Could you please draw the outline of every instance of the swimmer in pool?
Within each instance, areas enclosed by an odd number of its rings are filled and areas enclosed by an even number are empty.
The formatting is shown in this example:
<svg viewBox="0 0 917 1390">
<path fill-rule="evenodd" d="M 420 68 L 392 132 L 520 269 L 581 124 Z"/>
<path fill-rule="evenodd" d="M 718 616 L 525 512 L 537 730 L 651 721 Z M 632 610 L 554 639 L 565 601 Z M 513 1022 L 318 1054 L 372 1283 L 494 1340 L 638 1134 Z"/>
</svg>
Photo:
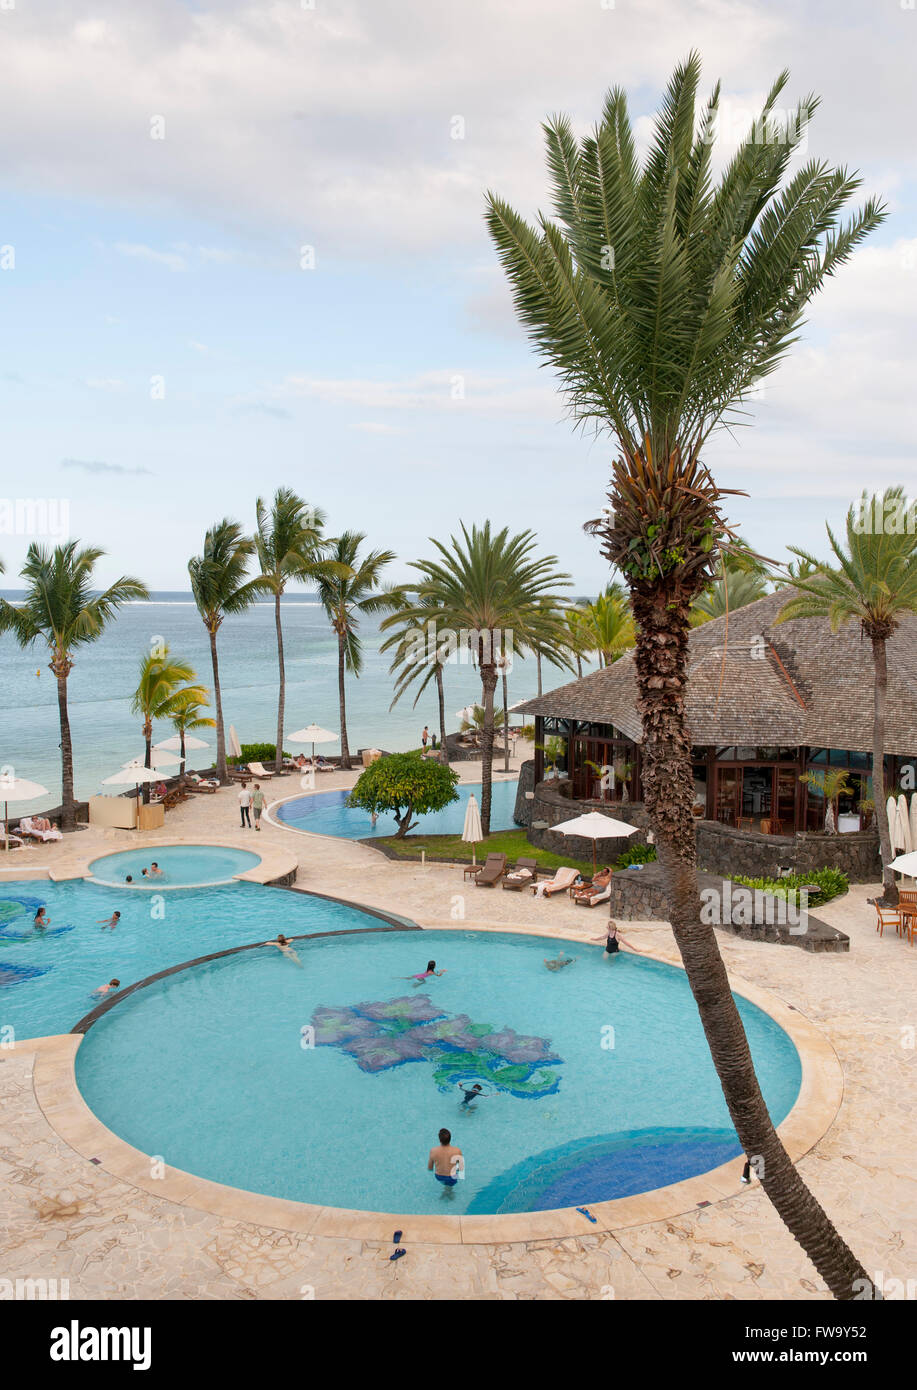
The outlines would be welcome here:
<svg viewBox="0 0 917 1390">
<path fill-rule="evenodd" d="M 491 1098 L 494 1093 L 483 1093 L 480 1083 L 475 1083 L 473 1087 L 468 1089 L 458 1083 L 464 1098 L 461 1104 L 461 1109 L 474 1109 L 474 1102 L 481 1098 Z"/>
<path fill-rule="evenodd" d="M 111 918 L 103 921 L 99 920 L 97 924 L 101 925 L 103 930 L 107 927 L 113 930 L 116 928 L 120 921 L 121 915 L 121 911 L 114 911 Z"/>
<path fill-rule="evenodd" d="M 430 1150 L 428 1161 L 428 1171 L 433 1171 L 436 1179 L 446 1189 L 453 1188 L 457 1181 L 457 1172 L 465 1167 L 461 1148 L 451 1144 L 451 1132 L 444 1128 L 439 1131 L 439 1144 Z M 441 1195 L 446 1196 L 445 1192 Z"/>
<path fill-rule="evenodd" d="M 126 877 L 125 881 L 128 885 L 133 883 L 133 876 L 129 874 Z"/>
<path fill-rule="evenodd" d="M 445 973 L 445 969 L 437 971 L 435 959 L 428 962 L 426 971 L 406 977 L 397 977 L 403 979 L 415 981 L 415 989 L 425 982 L 432 976 L 441 976 Z"/>
<path fill-rule="evenodd" d="M 163 877 L 163 872 L 159 867 L 157 862 L 153 861 L 150 868 L 148 876 L 158 878 Z"/>
<path fill-rule="evenodd" d="M 549 970 L 554 971 L 558 971 L 566 966 L 575 962 L 576 958 L 569 957 L 565 957 L 563 948 L 561 948 L 556 958 L 549 959 L 545 959 L 544 963 Z"/>
<path fill-rule="evenodd" d="M 33 922 L 33 927 L 37 929 L 46 929 L 50 924 L 50 920 L 47 915 L 45 907 L 41 906 L 36 913 Z"/>
<path fill-rule="evenodd" d="M 110 982 L 99 987 L 91 993 L 94 995 L 104 996 L 111 991 L 120 988 L 120 980 L 114 977 Z"/>
<path fill-rule="evenodd" d="M 274 946 L 289 959 L 293 960 L 297 965 L 302 966 L 302 962 L 288 940 L 282 933 L 279 933 L 276 939 L 263 943 Z"/>
</svg>

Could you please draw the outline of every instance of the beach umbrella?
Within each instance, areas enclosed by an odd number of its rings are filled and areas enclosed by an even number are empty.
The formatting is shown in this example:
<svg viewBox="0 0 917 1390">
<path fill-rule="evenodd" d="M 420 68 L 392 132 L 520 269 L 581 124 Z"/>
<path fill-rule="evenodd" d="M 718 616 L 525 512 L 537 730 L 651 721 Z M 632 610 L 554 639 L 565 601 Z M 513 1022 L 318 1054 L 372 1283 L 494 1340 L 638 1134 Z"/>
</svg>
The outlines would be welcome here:
<svg viewBox="0 0 917 1390">
<path fill-rule="evenodd" d="M 181 739 L 179 735 L 174 735 L 168 739 L 154 745 L 154 750 L 181 751 Z M 186 751 L 195 751 L 210 748 L 209 744 L 191 735 L 186 734 L 184 744 Z"/>
<path fill-rule="evenodd" d="M 917 794 L 912 794 L 910 802 L 910 811 L 909 815 L 912 843 L 912 847 L 917 848 Z"/>
<path fill-rule="evenodd" d="M 896 871 L 908 877 L 912 878 L 917 877 L 917 850 L 906 854 L 900 855 L 891 861 L 890 867 Z"/>
<path fill-rule="evenodd" d="M 151 752 L 150 758 L 153 770 L 171 766 L 179 765 L 181 760 L 171 753 L 158 750 L 154 748 Z M 134 767 L 141 760 L 137 759 L 133 759 L 121 766 L 124 768 Z"/>
<path fill-rule="evenodd" d="M 315 756 L 315 744 L 337 741 L 339 734 L 324 729 L 314 723 L 290 735 L 288 735 L 286 741 L 294 743 L 310 743 L 312 747 L 312 757 L 313 763 Z"/>
<path fill-rule="evenodd" d="M 901 844 L 895 846 L 901 848 L 906 852 L 911 852 L 915 847 L 911 834 L 907 797 L 902 792 L 897 799 L 898 834 Z"/>
<path fill-rule="evenodd" d="M 237 734 L 234 725 L 230 725 L 227 738 L 226 751 L 229 758 L 236 759 L 241 758 L 241 745 Z"/>
<path fill-rule="evenodd" d="M 904 844 L 898 844 L 896 839 L 897 819 L 897 803 L 895 797 L 890 795 L 887 799 L 886 806 L 886 811 L 892 848 L 904 849 Z"/>
<path fill-rule="evenodd" d="M 122 786 L 133 785 L 138 786 L 142 783 L 153 782 L 161 779 L 161 773 L 155 767 L 147 768 L 138 759 L 125 764 L 123 768 L 113 775 L 103 780 L 103 785 L 118 785 Z"/>
<path fill-rule="evenodd" d="M 482 825 L 479 808 L 473 793 L 471 793 L 467 804 L 462 836 L 462 841 L 472 843 L 472 863 L 476 865 L 476 852 L 475 845 L 483 839 Z"/>
<path fill-rule="evenodd" d="M 596 870 L 596 842 L 601 839 L 622 838 L 635 834 L 639 827 L 596 812 L 592 812 L 551 827 L 552 830 L 562 834 L 591 839 L 593 844 L 593 874 Z"/>
<path fill-rule="evenodd" d="M 473 724 L 475 711 L 478 707 L 472 704 L 465 707 L 461 710 L 457 712 L 455 717 L 461 722 Z"/>
<path fill-rule="evenodd" d="M 27 780 L 13 776 L 0 776 L 0 798 L 4 803 L 4 828 L 7 853 L 9 848 L 8 802 L 28 801 L 47 794 L 47 789 L 40 785 Z"/>
</svg>

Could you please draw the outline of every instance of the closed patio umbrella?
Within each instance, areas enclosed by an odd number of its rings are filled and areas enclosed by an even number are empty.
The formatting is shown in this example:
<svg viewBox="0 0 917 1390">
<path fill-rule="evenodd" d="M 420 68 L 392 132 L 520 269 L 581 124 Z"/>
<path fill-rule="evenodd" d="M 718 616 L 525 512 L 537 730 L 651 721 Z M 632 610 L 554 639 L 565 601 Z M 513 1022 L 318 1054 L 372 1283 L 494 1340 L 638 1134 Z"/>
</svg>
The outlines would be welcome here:
<svg viewBox="0 0 917 1390">
<path fill-rule="evenodd" d="M 592 812 L 551 827 L 557 833 L 591 839 L 593 844 L 593 874 L 596 870 L 596 842 L 601 839 L 622 838 L 635 834 L 639 827 L 596 812 Z"/>
<path fill-rule="evenodd" d="M 472 863 L 476 865 L 476 852 L 475 845 L 483 839 L 482 825 L 479 808 L 473 793 L 471 793 L 467 804 L 462 836 L 462 841 L 472 843 Z"/>
<path fill-rule="evenodd" d="M 906 852 L 911 852 L 915 847 L 911 834 L 911 831 L 907 799 L 903 793 L 897 798 L 898 835 L 901 843 L 895 847 L 901 848 Z"/>
<path fill-rule="evenodd" d="M 9 851 L 8 803 L 12 802 L 27 801 L 47 794 L 47 789 L 40 785 L 27 780 L 13 776 L 0 777 L 0 798 L 4 803 L 4 827 L 6 851 Z"/>
<path fill-rule="evenodd" d="M 903 850 L 906 847 L 898 841 L 897 820 L 897 803 L 895 797 L 890 795 L 887 799 L 886 806 L 886 812 L 888 821 L 890 837 L 893 849 L 899 849 Z"/>
</svg>

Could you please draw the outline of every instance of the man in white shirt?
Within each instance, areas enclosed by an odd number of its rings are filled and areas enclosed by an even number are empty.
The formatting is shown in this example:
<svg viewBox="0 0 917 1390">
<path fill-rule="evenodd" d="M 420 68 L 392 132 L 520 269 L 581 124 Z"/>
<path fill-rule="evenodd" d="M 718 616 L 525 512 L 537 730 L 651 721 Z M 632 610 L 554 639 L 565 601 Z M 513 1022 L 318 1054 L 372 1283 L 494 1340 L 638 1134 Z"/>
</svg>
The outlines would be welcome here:
<svg viewBox="0 0 917 1390">
<path fill-rule="evenodd" d="M 239 798 L 242 828 L 246 827 L 251 828 L 250 810 L 252 802 L 252 793 L 247 787 L 243 787 L 239 792 Z"/>
</svg>

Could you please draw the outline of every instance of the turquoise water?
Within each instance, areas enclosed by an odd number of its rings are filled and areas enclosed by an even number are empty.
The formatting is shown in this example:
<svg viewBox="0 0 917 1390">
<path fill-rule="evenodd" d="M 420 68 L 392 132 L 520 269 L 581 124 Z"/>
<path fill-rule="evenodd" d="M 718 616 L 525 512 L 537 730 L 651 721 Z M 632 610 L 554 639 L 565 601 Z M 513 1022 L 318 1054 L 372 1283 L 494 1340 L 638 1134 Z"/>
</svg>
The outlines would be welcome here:
<svg viewBox="0 0 917 1390">
<path fill-rule="evenodd" d="M 167 640 L 175 656 L 189 661 L 209 689 L 212 678 L 208 639 L 190 594 L 159 595 L 156 602 L 128 604 L 98 641 L 78 651 L 68 684 L 77 796 L 87 798 L 100 790 L 102 779 L 117 771 L 128 758 L 144 754 L 140 719 L 129 710 L 141 660 L 155 638 Z M 47 669 L 47 653 L 38 647 L 22 652 L 10 635 L 0 635 L 0 766 L 14 765 L 18 774 L 47 787 L 50 796 L 15 806 L 16 814 L 29 814 L 60 803 L 60 737 L 55 683 Z M 225 619 L 218 636 L 225 726 L 234 725 L 242 743 L 276 738 L 277 672 L 273 602 Z M 287 730 L 291 732 L 313 722 L 331 731 L 339 730 L 336 639 L 319 604 L 295 593 L 283 605 L 287 684 Z M 393 690 L 389 654 L 381 654 L 375 618 L 363 619 L 364 667 L 360 678 L 347 677 L 348 730 L 351 748 L 378 747 L 395 752 L 418 746 L 424 724 L 438 731 L 438 705 L 433 687 L 412 707 L 413 691 L 389 711 Z M 444 668 L 447 730 L 458 729 L 454 712 L 481 698 L 480 679 L 468 662 Z M 510 704 L 534 695 L 538 686 L 534 660 L 518 657 L 508 680 Z M 202 730 L 199 735 L 212 747 L 189 756 L 188 767 L 210 767 L 215 755 L 213 730 Z M 569 681 L 570 674 L 545 665 L 544 689 Z M 156 724 L 153 741 L 165 739 L 175 731 L 167 724 Z M 315 750 L 329 756 L 339 752 L 339 743 L 327 743 Z"/>
<path fill-rule="evenodd" d="M 151 985 L 119 1003 L 90 1029 L 77 1055 L 77 1082 L 88 1103 L 105 1124 L 137 1148 L 206 1178 L 276 1196 L 351 1208 L 412 1213 L 506 1212 L 583 1204 L 658 1187 L 740 1155 L 685 976 L 678 969 L 623 953 L 609 960 L 598 946 L 575 946 L 576 962 L 559 973 L 545 971 L 543 959 L 558 943 L 510 934 L 431 932 L 326 938 L 297 943 L 301 967 L 269 947 L 203 964 Z M 768 1015 L 743 999 L 738 1000 L 765 1096 L 775 1123 L 784 1119 L 798 1094 L 801 1065 L 791 1040 Z M 445 1125 L 466 1157 L 467 1179 L 447 1191 L 426 1171 L 427 1153 Z M 447 973 L 416 988 L 403 977 L 422 970 L 430 957 Z M 463 1111 L 459 1085 L 479 1081 L 488 1097 Z"/>
<path fill-rule="evenodd" d="M 344 804 L 348 794 L 346 790 L 314 793 L 282 803 L 271 812 L 274 819 L 292 828 L 313 833 L 354 839 L 390 836 L 396 833 L 398 828 L 393 815 L 380 815 L 374 828 L 367 811 L 347 808 Z M 469 797 L 473 792 L 480 808 L 481 784 L 466 784 L 456 788 L 460 799 L 438 812 L 416 817 L 415 834 L 458 834 L 462 832 Z M 517 780 L 507 781 L 494 781 L 492 785 L 491 830 L 514 829 L 513 814 L 517 789 Z"/>
<path fill-rule="evenodd" d="M 100 1001 L 91 991 L 116 976 L 124 987 L 150 974 L 210 952 L 274 936 L 279 930 L 289 934 L 379 926 L 379 919 L 340 904 L 302 894 L 241 882 L 219 887 L 167 893 L 132 892 L 79 881 L 55 884 L 44 880 L 0 884 L 0 1029 L 11 1026 L 19 1039 L 68 1031 Z M 51 924 L 46 933 L 32 929 L 36 906 L 45 904 Z M 113 932 L 100 926 L 116 909 L 122 912 L 121 922 Z"/>
<path fill-rule="evenodd" d="M 165 846 L 141 851 L 131 850 L 104 855 L 92 861 L 89 867 L 94 879 L 109 886 L 123 885 L 127 874 L 133 877 L 135 887 L 154 890 L 191 885 L 208 885 L 229 881 L 236 875 L 254 868 L 260 861 L 260 856 L 253 852 L 225 847 L 188 845 L 171 847 Z M 143 878 L 142 870 L 151 866 L 154 854 L 163 877 Z"/>
</svg>

